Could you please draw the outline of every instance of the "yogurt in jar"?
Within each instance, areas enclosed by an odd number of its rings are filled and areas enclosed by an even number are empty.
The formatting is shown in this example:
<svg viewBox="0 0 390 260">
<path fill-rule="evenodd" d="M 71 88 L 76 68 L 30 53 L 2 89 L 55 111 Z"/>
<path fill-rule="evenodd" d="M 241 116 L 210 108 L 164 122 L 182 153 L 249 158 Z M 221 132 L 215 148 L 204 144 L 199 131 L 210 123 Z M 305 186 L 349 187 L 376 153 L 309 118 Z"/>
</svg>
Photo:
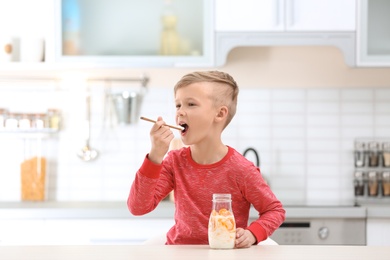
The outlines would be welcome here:
<svg viewBox="0 0 390 260">
<path fill-rule="evenodd" d="M 218 249 L 230 249 L 234 248 L 235 244 L 236 230 L 236 225 L 235 221 L 234 216 L 231 212 L 225 209 L 220 209 L 219 211 L 213 210 L 209 218 L 208 233 L 209 244 L 211 248 Z"/>
</svg>

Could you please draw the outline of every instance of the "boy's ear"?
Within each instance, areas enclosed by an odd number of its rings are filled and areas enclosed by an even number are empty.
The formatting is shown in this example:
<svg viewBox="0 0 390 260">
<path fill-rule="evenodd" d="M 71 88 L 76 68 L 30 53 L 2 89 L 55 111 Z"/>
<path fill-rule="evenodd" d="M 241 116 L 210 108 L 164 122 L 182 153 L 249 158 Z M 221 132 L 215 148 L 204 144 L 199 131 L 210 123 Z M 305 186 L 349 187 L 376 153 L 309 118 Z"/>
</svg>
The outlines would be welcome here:
<svg viewBox="0 0 390 260">
<path fill-rule="evenodd" d="M 217 112 L 216 118 L 218 121 L 222 121 L 223 120 L 227 117 L 228 113 L 228 108 L 225 106 L 221 106 L 219 109 L 218 114 Z"/>
</svg>

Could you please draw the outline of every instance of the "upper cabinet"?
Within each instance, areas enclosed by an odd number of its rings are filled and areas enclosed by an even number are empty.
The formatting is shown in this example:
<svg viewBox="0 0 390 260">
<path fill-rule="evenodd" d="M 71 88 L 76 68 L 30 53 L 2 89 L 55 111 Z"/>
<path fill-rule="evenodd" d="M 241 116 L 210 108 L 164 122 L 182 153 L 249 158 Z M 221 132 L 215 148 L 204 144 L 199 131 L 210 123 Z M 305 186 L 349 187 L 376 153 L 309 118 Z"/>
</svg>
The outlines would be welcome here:
<svg viewBox="0 0 390 260">
<path fill-rule="evenodd" d="M 264 0 L 260 1 L 256 0 L 216 0 L 216 31 L 247 31 L 270 32 L 293 31 L 355 31 L 356 27 L 356 5 L 355 0 L 329 0 L 325 1 L 321 0 Z"/>
<path fill-rule="evenodd" d="M 102 0 L 98 1 L 82 0 L 58 0 L 56 10 L 57 27 L 55 53 L 56 61 L 62 63 L 74 63 L 92 66 L 132 67 L 144 66 L 153 67 L 211 66 L 213 62 L 213 38 L 212 5 L 206 0 L 151 0 L 147 1 L 127 0 Z"/>
<path fill-rule="evenodd" d="M 355 66 L 356 46 L 356 0 L 345 0 L 341 1 L 337 0 L 257 0 L 215 0 L 215 25 L 216 31 L 215 42 L 216 58 L 215 62 L 217 66 L 223 65 L 229 52 L 235 47 L 250 46 L 256 46 L 303 45 L 313 46 L 317 45 L 338 47 L 344 55 L 346 64 L 350 66 Z"/>
<path fill-rule="evenodd" d="M 357 66 L 390 66 L 390 1 L 386 0 L 358 0 L 358 14 L 357 45 Z"/>
</svg>

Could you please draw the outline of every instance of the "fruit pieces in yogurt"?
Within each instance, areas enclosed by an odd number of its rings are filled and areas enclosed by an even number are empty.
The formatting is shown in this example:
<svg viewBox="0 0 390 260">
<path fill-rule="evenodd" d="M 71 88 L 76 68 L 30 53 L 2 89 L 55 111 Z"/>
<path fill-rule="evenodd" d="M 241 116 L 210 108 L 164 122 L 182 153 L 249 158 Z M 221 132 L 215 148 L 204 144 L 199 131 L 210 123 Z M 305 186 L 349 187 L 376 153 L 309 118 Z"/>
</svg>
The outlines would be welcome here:
<svg viewBox="0 0 390 260">
<path fill-rule="evenodd" d="M 209 228 L 208 232 L 209 244 L 211 248 L 220 249 L 229 249 L 234 248 L 235 244 L 236 230 L 236 225 L 235 221 L 234 216 L 231 212 L 225 209 L 220 209 L 218 212 L 213 210 L 210 216 L 209 223 Z"/>
</svg>

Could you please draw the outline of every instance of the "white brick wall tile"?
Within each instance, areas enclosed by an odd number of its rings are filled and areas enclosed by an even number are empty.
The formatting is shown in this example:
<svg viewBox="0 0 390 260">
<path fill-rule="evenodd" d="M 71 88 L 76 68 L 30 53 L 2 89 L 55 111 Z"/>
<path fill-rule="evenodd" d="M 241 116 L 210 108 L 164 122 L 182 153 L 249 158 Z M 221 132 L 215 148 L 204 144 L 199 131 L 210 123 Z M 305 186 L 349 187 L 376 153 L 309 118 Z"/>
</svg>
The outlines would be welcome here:
<svg viewBox="0 0 390 260">
<path fill-rule="evenodd" d="M 307 99 L 309 103 L 312 103 L 312 101 L 318 102 L 319 101 L 327 101 L 338 102 L 340 98 L 340 90 L 338 89 L 307 89 Z"/>
<path fill-rule="evenodd" d="M 374 91 L 373 89 L 365 88 L 358 88 L 354 89 L 341 89 L 341 101 L 373 101 L 374 97 Z"/>
<path fill-rule="evenodd" d="M 328 127 L 322 126 L 324 127 L 319 127 L 315 126 L 317 127 L 308 127 L 306 131 L 307 131 L 307 135 L 306 135 L 308 139 L 334 139 L 339 138 L 340 134 L 340 128 L 338 127 Z"/>
<path fill-rule="evenodd" d="M 372 115 L 373 111 L 374 111 L 374 107 L 373 103 L 369 102 L 360 102 L 356 101 L 354 102 L 343 102 L 341 105 L 341 112 L 345 114 L 360 114 L 358 115 L 367 114 Z"/>
<path fill-rule="evenodd" d="M 313 101 L 309 101 L 307 104 L 307 113 L 311 115 L 326 114 L 331 114 L 338 115 L 338 114 L 340 110 L 340 106 L 339 102 L 323 102 Z"/>
<path fill-rule="evenodd" d="M 320 115 L 318 114 L 316 115 L 311 114 L 307 116 L 307 125 L 310 126 L 333 126 L 338 127 L 340 124 L 340 116 L 338 115 Z"/>
</svg>

